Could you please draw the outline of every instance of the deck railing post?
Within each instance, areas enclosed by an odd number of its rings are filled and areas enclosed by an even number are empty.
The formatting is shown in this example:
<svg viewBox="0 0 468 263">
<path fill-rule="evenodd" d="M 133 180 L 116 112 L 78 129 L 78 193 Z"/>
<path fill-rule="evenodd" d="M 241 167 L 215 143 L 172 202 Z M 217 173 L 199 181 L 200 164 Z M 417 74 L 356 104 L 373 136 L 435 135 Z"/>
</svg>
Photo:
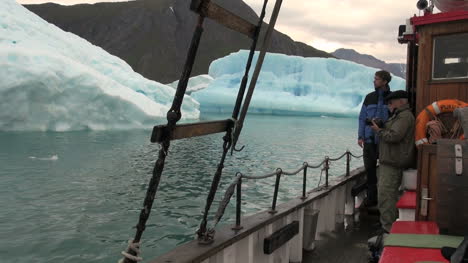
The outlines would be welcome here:
<svg viewBox="0 0 468 263">
<path fill-rule="evenodd" d="M 282 172 L 281 168 L 278 168 L 276 171 L 276 179 L 274 193 L 272 205 L 271 211 L 270 209 L 269 213 L 273 214 L 277 212 L 276 209 L 276 205 L 278 193 L 280 180 Z"/>
<path fill-rule="evenodd" d="M 306 195 L 306 184 L 307 174 L 307 170 L 308 164 L 306 162 L 302 165 L 304 166 L 303 175 L 303 184 L 302 195 L 301 199 L 304 200 L 307 198 Z"/>
<path fill-rule="evenodd" d="M 347 150 L 346 155 L 346 176 L 349 176 L 350 174 L 350 154 L 349 150 Z"/>
<path fill-rule="evenodd" d="M 328 189 L 329 183 L 329 163 L 330 161 L 328 156 L 326 157 L 325 158 L 325 180 L 326 178 L 325 187 L 327 187 Z"/>
<path fill-rule="evenodd" d="M 242 177 L 240 177 L 236 186 L 236 224 L 232 229 L 237 231 L 243 228 L 241 225 L 241 193 L 242 181 Z"/>
</svg>

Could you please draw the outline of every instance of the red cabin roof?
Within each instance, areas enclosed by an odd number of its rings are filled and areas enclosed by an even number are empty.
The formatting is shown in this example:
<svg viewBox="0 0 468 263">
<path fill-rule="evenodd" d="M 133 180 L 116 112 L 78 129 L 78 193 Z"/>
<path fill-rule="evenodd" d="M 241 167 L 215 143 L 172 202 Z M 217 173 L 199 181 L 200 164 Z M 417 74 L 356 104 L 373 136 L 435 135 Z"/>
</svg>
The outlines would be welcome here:
<svg viewBox="0 0 468 263">
<path fill-rule="evenodd" d="M 429 14 L 422 16 L 415 16 L 411 18 L 411 24 L 415 27 L 428 24 L 440 23 L 445 22 L 468 19 L 468 11 L 455 11 L 451 12 L 446 12 L 434 14 Z"/>
</svg>

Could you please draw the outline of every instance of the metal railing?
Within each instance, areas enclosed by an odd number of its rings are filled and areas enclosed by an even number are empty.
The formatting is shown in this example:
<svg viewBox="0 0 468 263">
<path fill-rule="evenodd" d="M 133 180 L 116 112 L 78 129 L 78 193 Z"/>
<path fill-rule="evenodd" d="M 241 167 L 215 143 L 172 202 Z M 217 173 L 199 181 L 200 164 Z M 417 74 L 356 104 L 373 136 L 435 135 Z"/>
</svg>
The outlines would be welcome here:
<svg viewBox="0 0 468 263">
<path fill-rule="evenodd" d="M 315 169 L 322 167 L 320 178 L 319 185 L 322 177 L 322 173 L 325 172 L 325 188 L 329 188 L 329 175 L 330 163 L 341 159 L 346 156 L 346 176 L 350 176 L 350 165 L 351 157 L 357 158 L 361 158 L 363 155 L 357 156 L 355 155 L 348 150 L 343 154 L 336 158 L 325 157 L 323 161 L 317 165 L 310 165 L 305 161 L 302 166 L 296 170 L 292 172 L 283 171 L 281 168 L 277 168 L 274 172 L 260 176 L 248 176 L 241 173 L 240 172 L 236 173 L 235 178 L 226 190 L 224 197 L 220 204 L 214 219 L 215 221 L 213 228 L 209 229 L 213 237 L 214 233 L 214 229 L 221 219 L 227 206 L 228 205 L 233 194 L 236 192 L 236 222 L 232 229 L 236 231 L 242 229 L 241 220 L 242 184 L 243 179 L 258 180 L 264 179 L 276 176 L 272 204 L 269 213 L 273 214 L 277 212 L 276 207 L 280 182 L 282 175 L 295 175 L 303 171 L 302 194 L 301 199 L 303 200 L 307 199 L 307 174 L 308 168 Z"/>
</svg>

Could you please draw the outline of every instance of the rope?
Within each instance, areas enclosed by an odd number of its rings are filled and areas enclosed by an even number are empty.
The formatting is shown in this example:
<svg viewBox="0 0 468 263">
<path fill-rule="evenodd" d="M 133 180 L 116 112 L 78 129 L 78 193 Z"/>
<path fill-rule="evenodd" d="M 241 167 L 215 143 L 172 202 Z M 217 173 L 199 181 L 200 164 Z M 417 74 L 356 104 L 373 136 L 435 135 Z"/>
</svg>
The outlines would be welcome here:
<svg viewBox="0 0 468 263">
<path fill-rule="evenodd" d="M 428 136 L 428 142 L 431 144 L 436 143 L 437 140 L 443 138 L 448 138 L 453 139 L 457 138 L 461 135 L 462 131 L 462 128 L 460 124 L 459 120 L 456 120 L 451 129 L 449 131 L 448 129 L 443 123 L 440 119 L 435 116 L 434 115 L 434 120 L 429 121 L 426 125 L 426 129 Z"/>
<path fill-rule="evenodd" d="M 310 165 L 307 165 L 308 168 L 320 168 L 325 162 L 325 160 L 323 161 L 319 164 L 314 166 Z"/>
<path fill-rule="evenodd" d="M 442 134 L 446 132 L 446 128 L 445 127 L 440 120 L 436 119 L 437 120 L 432 120 L 427 123 L 426 126 L 427 132 L 429 135 L 428 142 L 431 144 L 435 143 L 438 139 L 442 138 Z"/>
<path fill-rule="evenodd" d="M 228 187 L 226 191 L 223 199 L 220 204 L 217 212 L 215 216 L 215 221 L 214 225 L 212 229 L 218 224 L 224 214 L 226 208 L 233 194 L 234 194 L 235 188 L 242 176 L 241 174 L 238 174 L 231 184 Z"/>
<path fill-rule="evenodd" d="M 456 120 L 451 129 L 449 130 L 439 118 L 431 113 L 426 107 L 425 109 L 431 117 L 433 119 L 427 123 L 426 126 L 426 131 L 428 135 L 428 142 L 431 144 L 435 143 L 438 139 L 444 138 L 448 138 L 452 139 L 457 138 L 461 135 L 462 131 L 462 129 L 459 120 Z"/>
<path fill-rule="evenodd" d="M 122 251 L 121 254 L 125 257 L 117 262 L 120 263 L 124 263 L 127 259 L 135 262 L 139 262 L 143 260 L 143 258 L 139 256 L 141 254 L 140 245 L 141 247 L 141 242 L 133 243 L 133 240 L 129 240 L 128 243 L 128 245 L 126 251 Z M 135 253 L 135 256 L 127 252 L 130 251 L 131 251 Z"/>
<path fill-rule="evenodd" d="M 304 163 L 303 166 L 302 166 L 297 170 L 293 172 L 290 172 L 282 171 L 282 174 L 289 175 L 295 175 L 299 173 L 301 171 L 305 169 L 305 167 L 307 167 L 306 163 L 305 165 Z"/>
<path fill-rule="evenodd" d="M 341 157 L 335 158 L 327 158 L 331 161 L 337 161 L 341 159 L 345 156 L 346 156 L 347 153 L 345 151 L 345 153 L 340 156 Z"/>
<path fill-rule="evenodd" d="M 350 155 L 351 156 L 355 158 L 361 158 L 364 156 L 362 155 L 357 156 L 350 152 L 349 151 Z"/>
<path fill-rule="evenodd" d="M 332 158 L 326 157 L 319 165 L 315 166 L 310 165 L 306 162 L 302 163 L 304 164 L 296 170 L 292 172 L 288 172 L 284 171 L 280 168 L 277 168 L 274 172 L 260 176 L 248 176 L 238 172 L 235 178 L 232 182 L 227 188 L 225 192 L 224 196 L 220 203 L 217 211 L 214 217 L 214 223 L 212 227 L 205 229 L 202 239 L 198 239 L 207 243 L 214 238 L 215 230 L 214 229 L 221 220 L 230 201 L 240 180 L 245 179 L 249 179 L 256 180 L 263 179 L 284 174 L 285 175 L 295 175 L 304 170 L 306 167 L 317 168 L 324 166 L 321 171 L 317 187 L 315 190 L 321 190 L 320 186 L 322 179 L 324 171 L 328 169 L 331 161 L 336 161 L 341 159 L 349 153 L 351 157 L 352 156 L 358 157 L 348 151 L 337 158 Z M 196 232 L 200 235 L 200 229 Z M 328 160 L 328 168 L 326 164 Z M 213 201 L 211 198 L 211 202 Z M 205 220 L 205 224 L 207 223 Z"/>
<path fill-rule="evenodd" d="M 322 169 L 320 174 L 319 181 L 317 187 L 320 187 L 320 184 L 322 179 L 323 171 L 326 169 Z"/>
<path fill-rule="evenodd" d="M 261 176 L 250 176 L 242 175 L 242 178 L 249 179 L 257 180 L 258 179 L 263 179 L 271 177 L 276 175 L 276 172 L 268 174 Z"/>
<path fill-rule="evenodd" d="M 324 163 L 325 165 L 325 163 L 327 159 L 328 158 L 329 161 L 337 161 L 343 158 L 349 152 L 346 152 L 337 158 L 329 158 L 327 157 L 320 163 L 317 165 L 310 165 L 306 162 L 304 162 L 302 166 L 296 170 L 292 172 L 288 172 L 284 171 L 280 168 L 279 168 L 274 172 L 260 176 L 248 176 L 240 173 L 238 174 L 241 174 L 242 178 L 255 180 L 268 178 L 277 175 L 277 171 L 279 170 L 281 170 L 281 173 L 285 175 L 295 175 L 305 169 L 305 167 L 310 168 L 321 168 Z M 355 155 L 350 152 L 349 151 L 350 156 L 354 157 L 355 158 L 361 158 L 362 156 L 363 155 L 357 156 Z"/>
<path fill-rule="evenodd" d="M 459 120 L 456 120 L 456 121 L 453 126 L 451 130 L 450 131 L 451 136 L 450 139 L 458 139 L 461 135 L 463 131 L 463 129 Z"/>
</svg>

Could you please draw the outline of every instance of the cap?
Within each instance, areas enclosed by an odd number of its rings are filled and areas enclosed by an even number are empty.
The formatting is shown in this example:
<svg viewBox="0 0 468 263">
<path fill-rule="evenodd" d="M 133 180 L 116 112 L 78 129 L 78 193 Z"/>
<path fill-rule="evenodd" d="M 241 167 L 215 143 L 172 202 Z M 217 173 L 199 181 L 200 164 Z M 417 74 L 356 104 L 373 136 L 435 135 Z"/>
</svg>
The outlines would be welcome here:
<svg viewBox="0 0 468 263">
<path fill-rule="evenodd" d="M 402 90 L 398 90 L 393 92 L 392 92 L 388 95 L 385 98 L 386 101 L 388 101 L 396 99 L 401 99 L 403 98 L 408 99 L 408 93 L 406 91 Z"/>
</svg>

